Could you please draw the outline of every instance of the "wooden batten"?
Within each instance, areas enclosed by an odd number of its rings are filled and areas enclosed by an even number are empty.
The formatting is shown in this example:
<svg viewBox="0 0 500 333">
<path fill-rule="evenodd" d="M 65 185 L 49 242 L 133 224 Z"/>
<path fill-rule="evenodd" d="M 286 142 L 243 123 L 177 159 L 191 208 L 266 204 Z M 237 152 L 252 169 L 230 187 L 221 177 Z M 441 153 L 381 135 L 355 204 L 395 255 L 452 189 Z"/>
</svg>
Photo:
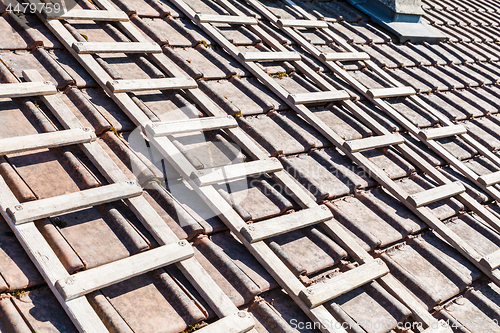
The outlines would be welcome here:
<svg viewBox="0 0 500 333">
<path fill-rule="evenodd" d="M 114 93 L 126 92 L 143 91 L 163 90 L 180 89 L 186 89 L 197 88 L 197 84 L 194 79 L 185 77 L 186 78 L 170 78 L 148 79 L 121 80 L 109 81 L 106 83 L 107 89 L 108 88 Z"/>
<path fill-rule="evenodd" d="M 195 20 L 201 23 L 225 23 L 232 24 L 253 25 L 257 25 L 258 23 L 254 17 L 246 16 L 220 15 L 198 14 L 195 16 Z"/>
<path fill-rule="evenodd" d="M 121 11 L 96 10 L 80 9 L 72 9 L 68 11 L 62 11 L 57 12 L 53 11 L 49 13 L 46 10 L 42 11 L 43 16 L 48 19 L 82 20 L 105 21 L 128 21 L 129 19 L 127 14 Z"/>
<path fill-rule="evenodd" d="M 367 93 L 370 97 L 375 98 L 384 98 L 393 97 L 406 96 L 413 95 L 417 92 L 411 87 L 396 87 L 394 88 L 388 88 L 372 89 L 368 89 Z"/>
<path fill-rule="evenodd" d="M 478 182 L 484 186 L 486 187 L 491 186 L 495 184 L 500 183 L 500 171 L 498 171 L 478 177 Z"/>
<path fill-rule="evenodd" d="M 494 270 L 500 267 L 500 249 L 484 257 L 480 260 L 480 264 L 481 264 L 485 267 L 486 267 L 490 270 Z"/>
<path fill-rule="evenodd" d="M 310 104 L 329 103 L 327 102 L 346 100 L 350 98 L 349 94 L 343 90 L 338 90 L 336 91 L 329 91 L 315 92 L 295 94 L 290 94 L 288 97 L 289 100 L 295 104 Z"/>
<path fill-rule="evenodd" d="M 458 135 L 464 134 L 468 132 L 467 131 L 466 128 L 461 125 L 452 125 L 450 126 L 445 126 L 437 128 L 433 128 L 421 131 L 420 130 L 420 135 L 427 140 L 431 140 Z"/>
<path fill-rule="evenodd" d="M 14 137 L 10 138 L 0 139 L 0 155 L 4 155 L 24 152 L 32 150 L 57 147 L 90 142 L 96 140 L 96 136 L 94 132 L 87 128 L 83 129 L 79 129 L 63 130 L 55 132 L 37 134 L 33 135 Z"/>
<path fill-rule="evenodd" d="M 454 196 L 465 192 L 465 186 L 459 181 L 454 182 L 443 185 L 415 194 L 409 195 L 407 199 L 409 203 L 415 207 L 420 207 L 434 202 Z"/>
<path fill-rule="evenodd" d="M 200 131 L 206 131 L 229 128 L 234 128 L 238 126 L 238 124 L 235 118 L 231 116 L 227 116 L 225 117 L 207 117 L 184 120 L 149 124 L 145 127 L 147 132 L 154 136 L 161 136 L 191 132 Z"/>
<path fill-rule="evenodd" d="M 78 42 L 72 44 L 72 48 L 79 54 L 107 53 L 161 53 L 162 51 L 161 47 L 157 43 L 151 42 L 152 43 L 146 42 Z"/>
<path fill-rule="evenodd" d="M 328 61 L 360 61 L 369 60 L 370 56 L 365 52 L 338 52 L 336 53 L 321 53 L 320 56 L 323 60 Z"/>
<path fill-rule="evenodd" d="M 245 311 L 239 311 L 231 315 L 227 316 L 209 325 L 196 331 L 196 333 L 242 333 L 247 332 L 254 327 L 255 323 L 253 318 L 251 314 Z"/>
<path fill-rule="evenodd" d="M 49 81 L 45 81 L 43 82 L 37 82 L 15 83 L 6 83 L 0 84 L 0 98 L 12 98 L 25 97 L 55 94 L 57 93 L 57 89 L 53 83 Z"/>
<path fill-rule="evenodd" d="M 326 206 L 322 205 L 311 208 L 273 218 L 268 220 L 252 224 L 241 229 L 242 235 L 250 242 L 254 242 L 262 240 L 295 230 L 319 223 L 331 219 L 333 216 L 330 210 Z"/>
<path fill-rule="evenodd" d="M 403 137 L 399 135 L 395 134 L 387 134 L 385 135 L 377 136 L 344 142 L 343 146 L 351 152 L 357 152 L 377 148 L 400 144 L 404 143 L 405 141 Z"/>
<path fill-rule="evenodd" d="M 301 291 L 299 295 L 302 300 L 311 308 L 315 307 L 324 303 L 380 277 L 389 273 L 389 269 L 385 263 L 380 259 L 376 259 L 346 272 L 338 275 L 323 283 L 319 282 Z"/>
<path fill-rule="evenodd" d="M 227 165 L 222 167 L 205 169 L 194 172 L 191 174 L 191 178 L 200 186 L 212 185 L 219 183 L 226 183 L 230 181 L 260 174 L 275 172 L 284 169 L 278 159 L 274 158 L 259 160 L 250 162 Z"/>
<path fill-rule="evenodd" d="M 136 182 L 130 181 L 108 185 L 45 199 L 21 203 L 13 207 L 7 208 L 7 212 L 12 219 L 16 224 L 20 224 L 48 217 L 62 214 L 101 204 L 141 195 L 143 190 Z"/>
<path fill-rule="evenodd" d="M 278 21 L 278 25 L 282 27 L 294 27 L 315 28 L 328 28 L 328 24 L 324 21 L 316 20 L 303 20 L 283 19 L 279 19 Z"/>
<path fill-rule="evenodd" d="M 239 53 L 239 57 L 246 61 L 297 61 L 301 60 L 301 55 L 297 52 L 243 52 Z"/>
</svg>

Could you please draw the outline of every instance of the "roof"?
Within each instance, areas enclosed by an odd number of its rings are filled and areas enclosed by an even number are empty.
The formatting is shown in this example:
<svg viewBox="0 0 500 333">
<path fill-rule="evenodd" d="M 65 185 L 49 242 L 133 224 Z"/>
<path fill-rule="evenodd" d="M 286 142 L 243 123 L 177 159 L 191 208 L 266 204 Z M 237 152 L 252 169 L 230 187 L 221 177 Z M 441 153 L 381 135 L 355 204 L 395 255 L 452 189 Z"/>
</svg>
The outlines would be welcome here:
<svg viewBox="0 0 500 333">
<path fill-rule="evenodd" d="M 33 69 L 57 89 L 53 99 L 42 96 L 0 98 L 0 139 L 58 132 L 75 123 L 96 133 L 95 146 L 83 144 L 10 153 L 0 157 L 0 177 L 21 204 L 107 186 L 119 179 L 134 180 L 144 188 L 140 203 L 122 197 L 76 211 L 56 214 L 15 227 L 4 206 L 8 195 L 0 196 L 0 325 L 0 332 L 78 332 L 78 319 L 70 318 L 72 307 L 55 295 L 55 284 L 35 249 L 26 246 L 22 230 L 42 235 L 51 259 L 73 276 L 148 252 L 185 239 L 193 249 L 194 266 L 169 265 L 105 286 L 79 297 L 110 332 L 179 333 L 214 326 L 232 311 L 251 312 L 257 333 L 319 332 L 317 320 L 327 318 L 352 325 L 352 332 L 397 332 L 402 326 L 431 318 L 447 320 L 454 332 L 493 332 L 499 330 L 500 296 L 498 268 L 488 269 L 484 257 L 495 256 L 500 247 L 499 183 L 483 184 L 499 170 L 500 128 L 500 69 L 498 28 L 500 5 L 493 1 L 422 1 L 423 20 L 449 37 L 440 43 L 403 44 L 346 1 L 328 1 L 139 0 L 79 1 L 75 3 L 75 9 L 113 8 L 129 15 L 126 23 L 98 21 L 48 20 L 41 15 L 14 13 L 0 3 L 0 94 L 5 85 L 28 82 Z M 254 172 L 248 179 L 231 179 L 215 186 L 202 184 L 203 175 L 188 174 L 181 161 L 195 171 L 242 163 L 269 162 L 276 157 L 286 172 Z M 317 290 L 344 275 L 375 261 L 390 271 L 349 289 L 349 281 L 342 281 L 343 294 L 309 308 L 307 290 Z M 229 115 L 234 126 L 195 134 L 175 134 L 156 141 L 151 124 L 214 116 Z M 161 46 L 160 56 L 118 53 L 78 54 L 69 42 L 154 42 Z M 108 84 L 125 80 L 160 79 L 182 75 L 196 81 L 197 88 L 116 92 Z M 227 15 L 239 12 L 256 20 L 257 25 L 203 23 L 198 15 Z M 263 241 L 250 242 L 254 229 L 281 216 L 286 232 L 271 235 Z M 245 54 L 274 51 L 299 55 L 301 60 L 245 62 Z M 451 183 L 463 189 L 413 209 L 410 200 L 425 200 L 417 194 L 441 186 L 442 192 L 451 191 Z M 349 96 L 331 98 L 307 105 L 291 101 L 325 91 L 337 93 L 342 90 Z M 329 24 L 326 29 L 284 27 L 278 20 L 315 20 Z M 352 150 L 357 141 L 384 136 L 393 143 L 358 152 Z M 369 61 L 326 61 L 327 54 L 368 53 Z M 326 206 L 331 222 L 312 215 L 293 215 Z M 414 92 L 375 97 L 397 86 L 413 88 Z M 459 134 L 432 138 L 432 134 L 444 128 Z M 72 113 L 65 119 L 54 108 Z M 317 218 L 303 227 L 290 227 Z M 214 212 L 213 205 L 230 209 Z"/>
</svg>

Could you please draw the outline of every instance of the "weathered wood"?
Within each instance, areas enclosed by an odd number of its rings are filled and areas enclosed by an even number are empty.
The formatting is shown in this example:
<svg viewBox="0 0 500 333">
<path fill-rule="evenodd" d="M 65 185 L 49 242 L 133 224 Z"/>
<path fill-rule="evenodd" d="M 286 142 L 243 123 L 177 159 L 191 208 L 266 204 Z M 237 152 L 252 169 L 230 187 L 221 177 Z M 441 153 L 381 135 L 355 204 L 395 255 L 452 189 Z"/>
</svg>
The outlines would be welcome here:
<svg viewBox="0 0 500 333">
<path fill-rule="evenodd" d="M 136 182 L 128 181 L 127 182 L 117 183 L 54 197 L 29 202 L 21 203 L 13 207 L 8 207 L 7 212 L 12 219 L 16 224 L 20 224 L 81 209 L 109 202 L 140 195 L 142 194 L 142 188 Z"/>
<path fill-rule="evenodd" d="M 478 177 L 477 181 L 483 185 L 483 186 L 487 187 L 495 184 L 500 183 L 500 171 L 495 171 L 497 172 L 494 172 Z"/>
<path fill-rule="evenodd" d="M 197 84 L 196 81 L 190 78 L 161 78 L 157 79 L 145 79 L 123 80 L 108 81 L 106 85 L 109 90 L 114 93 L 126 92 L 141 91 L 159 90 L 180 89 L 184 89 L 197 88 Z"/>
<path fill-rule="evenodd" d="M 8 138 L 0 139 L 0 155 L 5 155 L 15 153 L 19 153 L 31 150 L 56 147 L 95 141 L 96 140 L 96 136 L 94 132 L 87 128 L 85 129 L 79 129 L 65 130 L 54 132 Z"/>
<path fill-rule="evenodd" d="M 45 81 L 43 82 L 38 82 L 16 83 L 6 83 L 0 84 L 0 98 L 10 98 L 25 97 L 45 95 L 57 93 L 57 89 L 53 83 L 49 81 Z"/>
<path fill-rule="evenodd" d="M 48 19 L 55 19 L 59 20 L 61 19 L 82 20 L 105 21 L 128 21 L 129 19 L 126 13 L 122 12 L 123 11 L 99 10 L 76 9 L 72 9 L 68 11 L 53 11 L 49 13 L 44 10 L 41 14 Z"/>
<path fill-rule="evenodd" d="M 492 270 L 497 269 L 500 265 L 500 249 L 484 257 L 480 260 L 480 264 L 481 264 L 485 267 L 486 267 L 490 270 Z"/>
<path fill-rule="evenodd" d="M 238 312 L 218 320 L 218 321 L 196 331 L 198 333 L 243 333 L 249 330 L 254 327 L 255 323 L 253 318 L 251 314 L 245 311 L 238 311 Z"/>
<path fill-rule="evenodd" d="M 301 291 L 299 296 L 309 307 L 313 308 L 367 283 L 389 273 L 389 269 L 385 263 L 380 259 L 377 259 L 340 274 L 326 281 L 317 283 Z"/>
<path fill-rule="evenodd" d="M 445 126 L 437 128 L 433 128 L 420 131 L 420 133 L 419 134 L 427 140 L 431 140 L 463 134 L 467 133 L 467 132 L 466 128 L 461 125 L 453 125 L 449 126 Z"/>
<path fill-rule="evenodd" d="M 288 95 L 288 99 L 295 104 L 306 104 L 321 103 L 325 103 L 335 101 L 346 100 L 350 98 L 349 94 L 343 90 L 339 90 L 335 91 L 331 91 L 313 92 L 308 93 L 292 94 Z"/>
<path fill-rule="evenodd" d="M 395 134 L 385 134 L 387 135 L 375 136 L 356 140 L 348 141 L 344 142 L 343 146 L 351 152 L 357 152 L 371 149 L 393 145 L 401 144 L 405 142 L 404 138 L 402 136 Z"/>
<path fill-rule="evenodd" d="M 328 61 L 358 61 L 369 60 L 370 56 L 365 52 L 338 52 L 336 53 L 321 53 L 320 56 L 323 60 Z"/>
<path fill-rule="evenodd" d="M 204 299 L 219 317 L 224 317 L 235 313 L 238 309 L 204 269 L 196 259 L 190 258 L 175 264 L 183 273 Z M 51 29 L 61 41 L 84 67 L 130 117 L 136 124 L 144 126 L 149 120 L 134 104 L 130 97 L 125 94 L 111 94 L 104 83 L 111 80 L 108 74 L 102 70 L 91 55 L 78 55 L 70 46 L 77 41 L 64 29 L 60 21 L 53 20 L 48 22 Z M 160 244 L 170 243 L 176 241 L 177 237 L 168 227 L 160 216 L 149 204 L 143 196 L 124 199 L 127 204 Z M 114 182 L 119 181 L 125 177 L 123 173 L 97 143 L 89 143 L 82 146 L 87 155 L 109 181 Z M 51 99 L 49 106 L 61 123 L 70 128 L 73 126 L 80 127 L 79 121 L 62 101 Z M 98 326 L 99 319 L 95 320 L 96 315 L 90 308 L 91 313 L 86 317 L 77 313 L 77 320 L 73 320 L 77 328 L 82 332 L 104 332 L 106 329 L 91 329 Z M 149 56 L 157 61 L 159 66 L 172 76 L 178 76 L 183 75 L 174 73 L 177 67 L 173 64 L 162 54 L 153 54 Z M 212 102 L 197 89 L 185 93 L 198 102 L 198 106 L 209 114 L 208 109 Z M 148 40 L 129 22 L 119 22 L 118 24 L 128 35 L 133 36 L 134 41 L 142 42 Z M 54 292 L 69 315 L 74 319 L 73 307 L 65 305 L 78 301 L 87 301 L 82 297 L 64 303 L 54 287 Z M 105 9 L 112 9 L 113 6 L 106 2 Z M 245 142 L 252 142 L 247 138 Z M 205 97 L 200 101 L 200 96 Z M 218 109 L 224 115 L 223 111 Z"/>
<path fill-rule="evenodd" d="M 63 298 L 67 301 L 87 294 L 91 292 L 142 274 L 158 268 L 170 265 L 193 256 L 195 251 L 187 241 L 183 240 L 176 243 L 163 246 L 144 252 L 119 260 L 88 270 L 77 273 L 65 278 L 60 279 L 54 284 Z"/>
<path fill-rule="evenodd" d="M 296 61 L 301 60 L 301 55 L 297 52 L 243 52 L 238 55 L 245 61 Z"/>
<path fill-rule="evenodd" d="M 426 222 L 431 228 L 435 228 L 440 235 L 454 246 L 461 253 L 477 266 L 478 258 L 477 252 L 445 226 L 426 209 L 417 209 L 408 204 L 406 200 L 407 194 L 392 181 L 376 170 L 372 171 L 373 166 L 365 159 L 361 159 L 357 152 L 349 156 L 358 164 L 373 172 L 374 178 Z M 349 73 L 341 68 L 334 62 L 328 62 L 321 59 L 319 50 L 299 34 L 299 30 L 283 27 L 280 29 L 307 51 L 321 61 L 331 70 L 362 94 L 368 97 L 367 88 L 355 79 L 351 77 Z M 499 221 L 489 213 L 466 193 L 462 193 L 457 196 L 461 201 L 494 225 Z M 419 132 L 411 130 L 412 124 L 380 99 L 371 99 L 375 104 L 390 115 L 395 117 L 399 123 L 404 122 L 403 126 L 416 136 Z M 247 0 L 258 12 L 271 22 L 277 24 L 278 20 L 273 13 L 256 0 Z M 334 33 L 334 28 L 321 30 L 332 38 L 336 44 L 351 52 L 356 52 L 357 50 Z M 396 86 L 400 86 L 401 84 L 368 59 L 367 64 L 374 72 L 383 74 L 384 79 Z M 365 117 L 363 122 L 379 134 L 390 134 L 383 127 L 370 117 Z M 431 166 L 425 169 L 436 180 L 440 183 L 445 183 L 451 181 Z M 413 161 L 412 156 L 418 156 L 403 144 L 395 148 L 404 152 L 406 157 Z M 331 135 L 326 130 L 323 124 L 313 121 L 311 124 L 329 139 Z M 481 270 L 500 285 L 499 279 L 485 269 Z M 346 101 L 341 103 L 349 108 L 353 103 Z M 417 96 L 410 96 L 413 101 L 420 102 Z M 359 108 L 354 108 L 354 113 L 359 113 Z M 334 144 L 338 147 L 335 138 L 332 138 Z M 418 311 L 424 315 L 427 311 Z M 431 323 L 430 319 L 425 323 Z M 285 0 L 290 4 L 290 0 Z M 424 109 L 430 110 L 425 106 Z M 306 13 L 302 15 L 307 17 Z"/>
<path fill-rule="evenodd" d="M 319 206 L 280 216 L 260 222 L 252 224 L 242 228 L 240 232 L 251 243 L 272 237 L 295 230 L 299 229 L 331 219 L 333 216 L 330 210 L 325 205 Z"/>
<path fill-rule="evenodd" d="M 192 173 L 191 177 L 199 186 L 203 186 L 221 183 L 226 183 L 230 181 L 246 177 L 265 173 L 269 173 L 282 170 L 283 168 L 278 159 L 274 158 L 254 161 L 243 163 L 233 164 L 216 168 L 203 169 Z"/>
<path fill-rule="evenodd" d="M 454 182 L 443 185 L 415 194 L 409 195 L 407 199 L 409 203 L 415 207 L 419 207 L 444 199 L 457 195 L 461 193 L 465 192 L 465 186 L 459 181 Z"/>
<path fill-rule="evenodd" d="M 230 116 L 224 117 L 207 117 L 176 121 L 154 123 L 144 126 L 147 132 L 154 136 L 163 136 L 167 135 L 198 131 L 207 131 L 228 128 L 234 128 L 238 126 L 238 124 L 234 117 Z"/>
<path fill-rule="evenodd" d="M 413 95 L 417 92 L 411 87 L 396 87 L 394 88 L 389 88 L 369 89 L 368 88 L 367 93 L 370 97 L 375 98 L 382 98 L 393 97 L 406 96 Z"/>
<path fill-rule="evenodd" d="M 193 257 L 177 263 L 177 266 L 219 317 L 229 316 L 238 310 L 232 302 L 204 269 L 196 259 Z M 138 196 L 124 200 L 160 245 L 170 244 L 179 240 L 172 230 L 168 228 L 161 216 L 153 209 L 143 196 Z M 123 173 L 97 142 L 82 145 L 82 149 L 87 156 L 94 164 L 109 182 L 115 182 L 126 181 L 127 179 Z M 41 98 L 65 128 L 69 129 L 82 127 L 81 123 L 62 100 L 56 95 L 44 96 Z M 39 73 L 32 70 L 22 72 L 24 78 L 29 81 L 44 81 Z M 57 297 L 61 298 L 58 292 Z M 205 106 L 209 102 L 204 102 Z M 221 115 L 225 113 L 220 111 Z"/>
<path fill-rule="evenodd" d="M 70 276 L 58 258 L 54 251 L 37 228 L 34 223 L 29 223 L 21 225 L 15 225 L 10 217 L 7 213 L 7 207 L 17 205 L 19 203 L 1 176 L 0 177 L 0 212 L 9 225 L 22 246 L 47 283 L 50 288 L 67 313 L 70 319 L 81 332 L 107 332 L 106 328 L 89 303 L 85 298 L 76 299 L 69 302 L 65 302 L 58 293 L 54 285 L 58 279 Z"/>
<path fill-rule="evenodd" d="M 253 25 L 257 25 L 258 21 L 254 17 L 246 16 L 219 15 L 198 14 L 194 17 L 196 21 L 202 23 L 225 23 L 232 24 Z"/>
<path fill-rule="evenodd" d="M 157 43 L 151 42 L 107 42 L 78 42 L 72 44 L 73 49 L 80 54 L 107 53 L 161 53 L 162 51 L 161 47 Z"/>
<path fill-rule="evenodd" d="M 309 20 L 303 20 L 283 19 L 279 19 L 277 22 L 280 27 L 294 27 L 315 28 L 328 28 L 328 26 L 326 22 L 317 20 L 313 21 Z"/>
</svg>

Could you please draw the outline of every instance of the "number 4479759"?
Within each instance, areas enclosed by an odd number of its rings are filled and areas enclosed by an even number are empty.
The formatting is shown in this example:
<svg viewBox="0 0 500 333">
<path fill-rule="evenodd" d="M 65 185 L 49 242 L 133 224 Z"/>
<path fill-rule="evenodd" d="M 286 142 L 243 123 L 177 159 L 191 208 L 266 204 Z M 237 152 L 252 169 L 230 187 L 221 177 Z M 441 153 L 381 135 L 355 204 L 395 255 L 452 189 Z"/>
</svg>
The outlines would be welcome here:
<svg viewBox="0 0 500 333">
<path fill-rule="evenodd" d="M 47 13 L 53 13 L 51 12 L 58 13 L 61 9 L 61 5 L 58 3 L 53 4 L 51 3 L 44 3 L 38 2 L 40 3 L 18 3 L 14 6 L 10 2 L 7 7 L 5 11 L 19 13 L 25 13 L 23 14 L 29 13 L 33 14 L 37 12 L 42 12 L 43 9 Z"/>
</svg>

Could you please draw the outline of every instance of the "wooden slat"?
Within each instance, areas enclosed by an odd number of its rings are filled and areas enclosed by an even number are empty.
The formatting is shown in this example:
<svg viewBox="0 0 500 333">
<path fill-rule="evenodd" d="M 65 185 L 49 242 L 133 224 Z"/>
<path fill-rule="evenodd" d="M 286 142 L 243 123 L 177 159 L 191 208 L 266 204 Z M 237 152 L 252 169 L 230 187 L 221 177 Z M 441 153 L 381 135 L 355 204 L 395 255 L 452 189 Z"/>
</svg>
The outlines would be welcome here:
<svg viewBox="0 0 500 333">
<path fill-rule="evenodd" d="M 375 148 L 384 147 L 392 145 L 401 144 L 405 142 L 404 138 L 402 136 L 395 134 L 387 134 L 385 135 L 377 136 L 344 142 L 343 146 L 351 152 L 355 152 L 367 150 Z"/>
<path fill-rule="evenodd" d="M 4 155 L 23 152 L 31 150 L 56 147 L 95 141 L 96 140 L 96 136 L 94 132 L 87 128 L 88 129 L 79 129 L 65 130 L 54 132 L 31 135 L 0 139 L 0 155 Z"/>
<path fill-rule="evenodd" d="M 43 199 L 19 204 L 14 207 L 7 208 L 7 212 L 16 224 L 24 223 L 85 208 L 130 197 L 137 196 L 142 194 L 142 188 L 135 182 L 131 181 L 127 181 L 81 191 L 50 198 Z"/>
<path fill-rule="evenodd" d="M 142 274 L 158 268 L 170 265 L 193 256 L 195 251 L 187 241 L 183 240 L 176 243 L 163 246 L 119 260 L 88 270 L 80 272 L 59 280 L 54 284 L 63 298 L 67 301 L 87 294 L 91 292 Z"/>
<path fill-rule="evenodd" d="M 301 291 L 299 296 L 308 306 L 312 308 L 322 304 L 352 290 L 389 273 L 389 269 L 385 263 L 380 259 L 376 259 L 346 272 L 338 275 L 323 283 L 319 282 Z"/>
<path fill-rule="evenodd" d="M 49 19 L 61 19 L 82 20 L 105 21 L 128 21 L 129 19 L 126 13 L 119 11 L 97 10 L 76 9 L 72 9 L 65 12 L 63 11 L 47 13 L 46 11 L 42 11 L 42 15 Z"/>
<path fill-rule="evenodd" d="M 295 104 L 306 104 L 321 103 L 325 103 L 335 101 L 346 100 L 350 98 L 349 94 L 343 90 L 339 90 L 335 91 L 331 91 L 313 92 L 308 93 L 292 94 L 288 95 L 288 99 Z"/>
<path fill-rule="evenodd" d="M 284 27 L 295 27 L 316 28 L 328 28 L 328 26 L 326 22 L 317 20 L 316 21 L 308 20 L 303 20 L 283 19 L 279 19 L 277 22 L 279 26 Z"/>
<path fill-rule="evenodd" d="M 251 314 L 245 311 L 239 311 L 231 315 L 227 316 L 203 328 L 196 330 L 196 333 L 242 333 L 247 331 L 254 327 L 255 323 L 253 318 Z"/>
<path fill-rule="evenodd" d="M 461 125 L 454 125 L 450 126 L 445 126 L 437 128 L 428 129 L 420 131 L 420 133 L 419 134 L 427 140 L 431 140 L 463 134 L 467 133 L 467 132 L 466 128 Z"/>
<path fill-rule="evenodd" d="M 500 183 L 500 171 L 496 171 L 489 174 L 483 175 L 479 177 L 477 179 L 479 183 L 486 187 L 499 183 Z"/>
<path fill-rule="evenodd" d="M 185 120 L 166 122 L 162 122 L 149 124 L 145 127 L 147 132 L 154 136 L 163 136 L 167 135 L 198 131 L 207 131 L 228 128 L 234 128 L 238 126 L 238 124 L 235 118 L 231 116 L 227 116 L 225 117 L 208 117 Z"/>
<path fill-rule="evenodd" d="M 499 266 L 500 268 L 500 249 L 484 257 L 480 260 L 480 262 L 483 266 L 488 268 L 489 270 L 493 270 L 498 268 Z"/>
<path fill-rule="evenodd" d="M 373 98 L 380 98 L 393 97 L 406 96 L 413 95 L 417 92 L 411 87 L 397 87 L 393 88 L 388 88 L 372 89 L 368 89 L 367 94 Z"/>
<path fill-rule="evenodd" d="M 201 23 L 225 23 L 232 24 L 253 25 L 257 25 L 258 21 L 254 17 L 246 16 L 219 15 L 198 14 L 195 16 L 195 20 Z"/>
<path fill-rule="evenodd" d="M 57 89 L 53 83 L 49 81 L 45 81 L 43 82 L 37 82 L 15 83 L 8 83 L 0 84 L 0 98 L 10 98 L 25 97 L 45 95 L 57 93 Z"/>
<path fill-rule="evenodd" d="M 356 61 L 369 60 L 370 56 L 365 52 L 338 52 L 336 53 L 321 53 L 320 56 L 323 60 L 328 61 Z"/>
<path fill-rule="evenodd" d="M 105 53 L 161 53 L 162 51 L 161 47 L 157 43 L 151 42 L 107 42 L 78 42 L 72 44 L 73 49 L 78 53 L 82 54 Z"/>
<path fill-rule="evenodd" d="M 260 160 L 243 163 L 234 164 L 216 168 L 212 168 L 196 171 L 191 174 L 191 178 L 200 186 L 210 185 L 220 183 L 225 183 L 233 180 L 264 173 L 268 173 L 282 170 L 283 168 L 278 159 L 274 158 L 264 160 Z"/>
<path fill-rule="evenodd" d="M 146 79 L 124 80 L 108 81 L 106 85 L 113 93 L 126 92 L 155 90 L 182 89 L 198 88 L 196 81 L 190 78 L 161 78 L 157 79 Z"/>
<path fill-rule="evenodd" d="M 459 181 L 454 182 L 443 185 L 415 194 L 409 195 L 407 199 L 409 203 L 415 207 L 419 207 L 447 198 L 457 195 L 461 193 L 465 192 L 465 186 Z"/>
<path fill-rule="evenodd" d="M 252 224 L 241 229 L 242 235 L 250 242 L 254 242 L 302 228 L 331 219 L 333 216 L 330 210 L 326 206 L 322 205 L 306 209 L 300 211 L 270 219 L 260 222 Z"/>
<path fill-rule="evenodd" d="M 245 61 L 296 61 L 301 60 L 301 55 L 297 52 L 243 52 L 238 55 Z"/>
</svg>

